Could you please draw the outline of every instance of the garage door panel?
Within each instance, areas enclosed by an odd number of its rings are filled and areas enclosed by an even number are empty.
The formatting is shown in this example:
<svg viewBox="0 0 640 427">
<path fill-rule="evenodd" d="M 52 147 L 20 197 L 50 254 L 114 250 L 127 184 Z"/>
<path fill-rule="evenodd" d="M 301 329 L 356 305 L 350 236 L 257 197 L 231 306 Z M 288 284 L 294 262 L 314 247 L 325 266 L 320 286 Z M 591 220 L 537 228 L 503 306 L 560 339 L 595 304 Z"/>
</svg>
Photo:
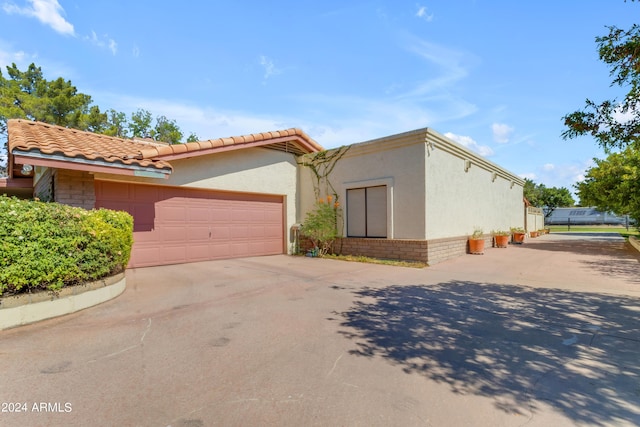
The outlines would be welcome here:
<svg viewBox="0 0 640 427">
<path fill-rule="evenodd" d="M 137 267 L 246 256 L 279 254 L 284 252 L 283 198 L 279 196 L 233 193 L 166 187 L 96 181 L 96 206 L 127 211 L 134 216 L 134 244 L 130 266 Z"/>
</svg>

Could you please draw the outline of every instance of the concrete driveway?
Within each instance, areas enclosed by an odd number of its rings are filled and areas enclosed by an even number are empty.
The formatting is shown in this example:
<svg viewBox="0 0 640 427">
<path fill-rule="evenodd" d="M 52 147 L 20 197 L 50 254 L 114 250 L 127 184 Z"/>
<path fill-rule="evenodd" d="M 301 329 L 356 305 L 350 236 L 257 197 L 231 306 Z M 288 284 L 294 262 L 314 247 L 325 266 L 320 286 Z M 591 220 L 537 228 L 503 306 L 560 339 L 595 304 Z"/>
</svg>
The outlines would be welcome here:
<svg viewBox="0 0 640 427">
<path fill-rule="evenodd" d="M 487 249 L 485 256 L 466 256 L 422 270 L 298 257 L 278 256 L 129 270 L 127 291 L 117 299 L 81 312 L 0 333 L 0 426 L 247 426 L 270 425 L 303 426 L 487 426 L 640 425 L 640 256 L 618 237 L 610 235 L 575 235 L 551 234 L 508 249 Z"/>
</svg>

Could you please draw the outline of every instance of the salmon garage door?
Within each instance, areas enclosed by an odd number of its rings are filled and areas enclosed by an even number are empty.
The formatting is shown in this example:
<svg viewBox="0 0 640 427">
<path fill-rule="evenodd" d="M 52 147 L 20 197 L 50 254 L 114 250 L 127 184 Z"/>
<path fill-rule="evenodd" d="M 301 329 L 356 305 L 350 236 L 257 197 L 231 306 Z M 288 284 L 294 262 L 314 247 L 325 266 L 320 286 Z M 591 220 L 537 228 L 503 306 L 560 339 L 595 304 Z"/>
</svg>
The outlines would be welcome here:
<svg viewBox="0 0 640 427">
<path fill-rule="evenodd" d="M 229 258 L 280 254 L 284 252 L 283 196 L 234 193 L 100 181 L 96 181 L 96 207 L 127 211 L 134 217 L 134 243 L 129 267 L 140 267 L 182 263 Z"/>
</svg>

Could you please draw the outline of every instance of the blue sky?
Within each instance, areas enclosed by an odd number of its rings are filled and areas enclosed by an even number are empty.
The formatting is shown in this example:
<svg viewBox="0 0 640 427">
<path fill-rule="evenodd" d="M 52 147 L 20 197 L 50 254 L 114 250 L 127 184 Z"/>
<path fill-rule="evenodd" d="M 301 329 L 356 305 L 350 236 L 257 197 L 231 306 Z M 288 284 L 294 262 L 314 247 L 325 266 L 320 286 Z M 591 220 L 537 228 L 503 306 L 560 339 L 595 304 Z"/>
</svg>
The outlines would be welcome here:
<svg viewBox="0 0 640 427">
<path fill-rule="evenodd" d="M 586 97 L 599 101 L 621 95 L 620 89 L 610 87 L 609 71 L 598 59 L 595 37 L 607 34 L 607 24 L 626 28 L 637 21 L 640 5 L 620 0 L 489 0 L 405 1 L 400 0 L 356 1 L 188 1 L 182 2 L 119 0 L 0 0 L 0 68 L 14 62 L 23 70 L 32 62 L 41 67 L 47 79 L 62 77 L 71 81 L 79 90 L 92 96 L 96 105 L 129 113 L 140 108 L 175 119 L 185 134 L 195 132 L 202 140 L 299 126 L 326 149 L 425 127 L 433 128 L 517 174 L 548 186 L 571 187 L 583 174 L 593 157 L 605 157 L 591 138 L 562 141 L 562 116 L 583 107 Z"/>
</svg>

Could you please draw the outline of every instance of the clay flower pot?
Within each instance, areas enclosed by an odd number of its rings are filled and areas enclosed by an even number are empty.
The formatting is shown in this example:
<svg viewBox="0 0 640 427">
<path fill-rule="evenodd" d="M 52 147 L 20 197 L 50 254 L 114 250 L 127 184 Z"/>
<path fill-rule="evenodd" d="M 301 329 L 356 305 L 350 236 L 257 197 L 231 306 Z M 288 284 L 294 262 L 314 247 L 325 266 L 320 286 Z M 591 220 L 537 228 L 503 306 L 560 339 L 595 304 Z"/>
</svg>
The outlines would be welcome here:
<svg viewBox="0 0 640 427">
<path fill-rule="evenodd" d="M 509 236 L 507 235 L 496 235 L 494 236 L 495 246 L 498 248 L 507 248 L 508 246 Z"/>
<path fill-rule="evenodd" d="M 469 239 L 469 252 L 472 254 L 484 254 L 484 247 L 485 243 L 484 239 Z"/>
<path fill-rule="evenodd" d="M 514 232 L 513 235 L 513 243 L 519 244 L 523 244 L 524 242 L 525 237 L 525 233 L 523 232 Z"/>
</svg>

